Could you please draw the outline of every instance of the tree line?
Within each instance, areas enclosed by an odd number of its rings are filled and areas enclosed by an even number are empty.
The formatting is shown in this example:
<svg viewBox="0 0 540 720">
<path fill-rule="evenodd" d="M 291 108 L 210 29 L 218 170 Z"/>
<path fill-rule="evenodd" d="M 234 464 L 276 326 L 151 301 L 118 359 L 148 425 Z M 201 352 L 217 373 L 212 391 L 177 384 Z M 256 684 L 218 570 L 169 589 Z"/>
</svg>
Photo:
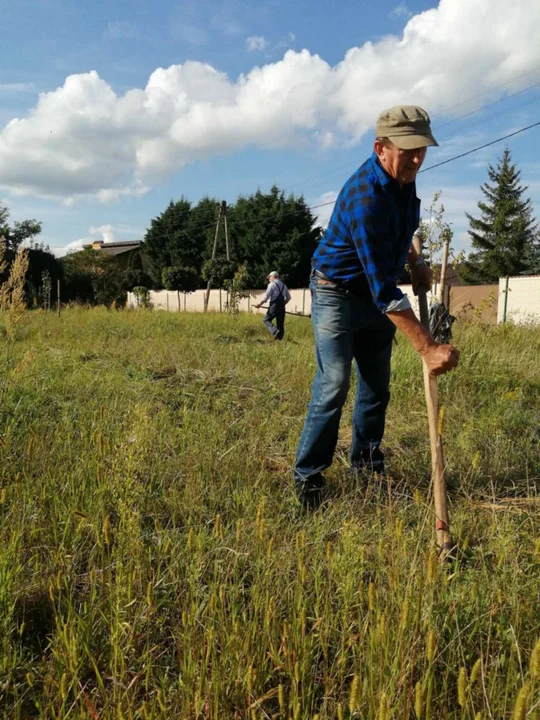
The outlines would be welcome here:
<svg viewBox="0 0 540 720">
<path fill-rule="evenodd" d="M 5 207 L 0 217 L 0 235 L 4 237 L 9 261 L 21 246 L 29 247 L 30 263 L 27 279 L 27 297 L 31 306 L 38 306 L 44 302 L 44 288 L 49 290 L 52 302 L 56 302 L 57 279 L 61 281 L 61 300 L 97 304 L 123 304 L 127 292 L 138 286 L 154 289 L 164 288 L 189 292 L 205 286 L 208 280 L 216 287 L 223 287 L 237 276 L 245 287 L 264 287 L 270 270 L 277 270 L 290 286 L 306 286 L 309 280 L 311 258 L 322 231 L 303 196 L 287 195 L 274 185 L 268 193 L 258 191 L 248 196 L 241 196 L 227 208 L 227 225 L 229 237 L 229 260 L 226 256 L 223 224 L 220 230 L 214 260 L 212 254 L 220 201 L 206 196 L 195 205 L 184 198 L 171 202 L 159 216 L 151 220 L 139 253 L 131 253 L 127 268 L 121 270 L 116 259 L 99 250 L 85 249 L 58 259 L 36 241 L 42 225 L 34 220 L 8 225 L 9 212 Z"/>
<path fill-rule="evenodd" d="M 303 196 L 287 195 L 275 185 L 267 194 L 259 190 L 249 196 L 241 196 L 227 208 L 227 223 L 229 238 L 229 257 L 227 257 L 223 226 L 220 230 L 214 260 L 212 256 L 220 203 L 216 198 L 205 197 L 195 204 L 183 197 L 170 203 L 158 217 L 151 219 L 140 251 L 147 257 L 144 271 L 141 254 L 132 254 L 127 268 L 121 270 L 116 259 L 98 250 L 85 249 L 58 259 L 42 244 L 37 241 L 43 225 L 37 220 L 9 223 L 9 210 L 0 205 L 0 235 L 5 247 L 6 275 L 18 249 L 28 247 L 29 261 L 25 290 L 29 306 L 38 306 L 56 301 L 57 279 L 61 285 L 61 300 L 97 304 L 124 304 L 127 292 L 137 287 L 191 292 L 210 283 L 216 287 L 226 287 L 240 278 L 245 287 L 264 288 L 269 270 L 277 270 L 290 287 L 302 287 L 308 284 L 311 258 L 322 231 Z M 472 250 L 456 269 L 465 284 L 496 283 L 501 276 L 540 273 L 540 237 L 531 202 L 520 180 L 520 172 L 512 161 L 510 151 L 506 148 L 497 164 L 488 166 L 488 180 L 480 189 L 484 199 L 478 202 L 479 218 L 467 213 Z"/>
<path fill-rule="evenodd" d="M 224 281 L 230 280 L 240 267 L 245 267 L 245 281 L 249 287 L 264 287 L 269 270 L 277 270 L 289 286 L 305 286 L 309 280 L 311 258 L 322 231 L 316 223 L 316 219 L 302 196 L 287 195 L 275 185 L 269 193 L 257 192 L 248 196 L 240 196 L 235 203 L 227 207 L 227 226 L 229 238 L 229 258 L 227 258 L 223 223 L 220 227 L 215 256 L 212 260 L 218 214 L 221 204 L 218 200 L 206 197 L 194 205 L 184 198 L 170 204 L 160 216 L 152 220 L 144 239 L 144 251 L 148 259 L 148 272 L 154 288 L 163 287 L 173 290 L 190 291 L 203 286 L 207 280 L 217 286 L 222 286 Z"/>
</svg>

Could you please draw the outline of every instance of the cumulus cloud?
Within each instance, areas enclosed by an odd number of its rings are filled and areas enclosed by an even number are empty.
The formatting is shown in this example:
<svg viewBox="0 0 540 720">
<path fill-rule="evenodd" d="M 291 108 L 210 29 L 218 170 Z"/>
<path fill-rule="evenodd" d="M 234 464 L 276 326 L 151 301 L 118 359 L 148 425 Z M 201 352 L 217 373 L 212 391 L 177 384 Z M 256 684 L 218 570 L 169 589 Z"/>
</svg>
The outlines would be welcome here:
<svg viewBox="0 0 540 720">
<path fill-rule="evenodd" d="M 342 61 L 333 66 L 307 50 L 286 52 L 280 61 L 255 67 L 235 80 L 208 64 L 189 62 L 153 71 L 145 88 L 135 88 L 119 96 L 95 71 L 67 77 L 62 87 L 39 96 L 38 104 L 24 117 L 12 119 L 0 133 L 0 189 L 8 192 L 58 198 L 68 203 L 83 197 L 96 197 L 106 203 L 127 195 L 141 195 L 157 181 L 180 170 L 187 163 L 251 146 L 266 148 L 299 148 L 320 142 L 324 146 L 357 143 L 373 125 L 379 110 L 402 102 L 422 104 L 434 115 L 486 90 L 492 91 L 449 112 L 460 115 L 532 82 L 529 75 L 505 88 L 500 86 L 540 65 L 540 45 L 537 41 L 537 29 L 540 24 L 540 3 L 536 0 L 521 0 L 509 14 L 506 0 L 441 0 L 439 6 L 411 17 L 400 36 L 391 35 L 349 50 Z"/>
<path fill-rule="evenodd" d="M 264 51 L 266 48 L 268 43 L 264 36 L 259 36 L 255 35 L 247 38 L 246 41 L 247 48 L 251 51 Z"/>
</svg>

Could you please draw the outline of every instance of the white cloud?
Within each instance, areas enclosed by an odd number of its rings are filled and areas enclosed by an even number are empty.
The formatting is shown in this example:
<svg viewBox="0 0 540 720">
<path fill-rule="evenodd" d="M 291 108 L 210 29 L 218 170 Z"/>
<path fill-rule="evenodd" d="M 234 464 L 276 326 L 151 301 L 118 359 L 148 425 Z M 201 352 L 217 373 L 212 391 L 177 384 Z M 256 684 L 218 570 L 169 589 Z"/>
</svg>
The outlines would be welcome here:
<svg viewBox="0 0 540 720">
<path fill-rule="evenodd" d="M 71 242 L 64 246 L 51 246 L 51 252 L 58 257 L 61 257 L 70 253 L 76 252 L 83 249 L 83 245 L 91 242 L 91 239 L 85 238 L 81 238 Z"/>
<path fill-rule="evenodd" d="M 93 226 L 89 228 L 89 232 L 93 239 L 103 239 L 104 242 L 114 242 L 115 238 L 114 227 L 110 224 L 106 224 L 98 227 Z M 102 238 L 99 237 L 101 234 Z"/>
<path fill-rule="evenodd" d="M 259 36 L 255 35 L 247 38 L 246 41 L 247 48 L 251 51 L 264 51 L 266 48 L 268 43 L 264 36 Z"/>
<path fill-rule="evenodd" d="M 400 3 L 389 13 L 388 17 L 391 19 L 399 19 L 405 17 L 409 18 L 412 16 L 412 12 L 408 8 L 405 3 Z"/>
<path fill-rule="evenodd" d="M 115 241 L 115 230 L 113 225 L 109 224 L 105 224 L 100 226 L 91 226 L 88 230 L 88 235 L 85 237 L 79 238 L 71 242 L 64 246 L 52 246 L 51 250 L 58 258 L 69 253 L 81 250 L 85 244 L 89 244 L 97 240 L 101 240 L 106 243 Z"/>
<path fill-rule="evenodd" d="M 145 88 L 135 88 L 119 96 L 95 71 L 67 77 L 62 87 L 40 95 L 37 105 L 24 117 L 11 120 L 0 133 L 0 189 L 12 193 L 58 198 L 68 203 L 84 197 L 95 197 L 107 203 L 126 195 L 142 195 L 157 181 L 180 170 L 187 163 L 251 146 L 267 148 L 300 148 L 312 143 L 354 145 L 372 128 L 379 110 L 403 102 L 421 104 L 434 115 L 486 90 L 493 91 L 467 104 L 467 110 L 471 110 L 530 83 L 530 76 L 503 88 L 495 88 L 540 65 L 540 45 L 537 41 L 537 29 L 540 24 L 540 3 L 536 0 L 521 0 L 509 14 L 506 0 L 441 0 L 439 6 L 411 17 L 401 36 L 390 35 L 349 50 L 342 61 L 333 67 L 307 50 L 286 52 L 280 61 L 253 68 L 235 81 L 208 64 L 189 62 L 153 71 Z M 456 115 L 463 112 L 463 106 L 449 112 Z"/>
</svg>

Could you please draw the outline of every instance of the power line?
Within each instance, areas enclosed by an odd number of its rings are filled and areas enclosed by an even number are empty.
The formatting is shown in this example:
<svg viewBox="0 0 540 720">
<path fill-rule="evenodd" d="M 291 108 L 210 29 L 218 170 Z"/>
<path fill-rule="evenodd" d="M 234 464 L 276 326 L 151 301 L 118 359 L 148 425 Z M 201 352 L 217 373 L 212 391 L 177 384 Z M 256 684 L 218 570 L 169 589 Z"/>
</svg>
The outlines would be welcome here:
<svg viewBox="0 0 540 720">
<path fill-rule="evenodd" d="M 426 172 L 449 163 L 483 149 L 528 130 L 535 127 L 540 126 L 540 121 L 532 124 L 485 144 L 441 162 L 419 171 L 419 173 Z"/>
<path fill-rule="evenodd" d="M 442 114 L 446 113 L 451 110 L 461 106 L 470 102 L 482 96 L 507 85 L 511 84 L 516 81 L 532 74 L 540 70 L 540 65 L 531 70 L 526 72 L 507 81 L 498 85 L 496 85 L 489 89 L 485 90 L 478 94 L 460 102 L 454 105 L 444 108 L 440 111 L 433 117 L 437 117 Z"/>
<path fill-rule="evenodd" d="M 457 132 L 443 137 L 439 140 L 447 140 L 458 136 L 471 128 L 475 127 L 480 124 L 492 119 L 500 117 L 510 112 L 514 112 L 539 101 L 540 96 L 536 96 L 522 104 L 503 110 L 494 115 L 489 115 L 469 124 L 462 128 Z M 345 169 L 350 169 L 351 164 L 349 161 L 346 165 L 337 167 L 321 175 L 314 178 L 310 181 L 306 181 L 290 186 L 291 188 L 299 185 L 303 185 L 303 193 L 307 188 L 311 190 L 318 185 L 325 181 L 327 182 L 332 179 L 340 176 Z M 526 89 L 528 90 L 540 84 L 540 82 Z M 468 114 L 475 114 L 480 111 Z"/>
<path fill-rule="evenodd" d="M 434 131 L 436 132 L 442 127 L 483 111 L 487 108 L 498 104 L 540 86 L 540 81 L 516 92 L 506 96 L 465 114 L 435 126 Z M 540 70 L 539 66 L 505 82 L 494 86 L 482 92 L 456 104 L 442 109 L 435 117 L 445 113 L 493 91 L 517 81 Z M 349 163 L 335 167 L 315 177 L 288 185 L 289 190 L 302 185 L 309 187 L 316 185 L 321 181 L 330 179 L 339 175 L 341 171 L 351 167 Z M 498 113 L 496 117 L 522 108 L 539 100 L 536 98 L 523 104 Z M 173 215 L 174 219 L 178 219 L 189 216 L 194 208 L 179 212 Z M 460 133 L 480 123 L 490 119 L 495 116 L 489 116 L 460 129 Z M 212 223 L 203 227 L 213 227 L 216 222 Z M 216 200 L 216 217 L 219 202 Z M 200 225 L 191 229 L 200 229 Z M 170 237 L 168 234 L 161 237 Z M 452 134 L 446 138 L 451 138 Z"/>
<path fill-rule="evenodd" d="M 479 146 L 441 162 L 420 170 L 418 174 L 426 172 L 442 166 L 491 146 L 497 143 L 522 133 L 540 125 L 539 121 Z M 274 220 L 285 217 L 293 216 L 305 212 L 306 210 L 311 211 L 335 204 L 335 200 L 312 206 L 308 206 L 300 210 L 292 211 L 279 215 L 269 216 L 263 219 L 239 220 L 229 223 L 228 228 L 236 227 L 240 225 L 251 225 Z M 189 228 L 190 231 L 203 230 L 211 227 L 215 227 L 215 223 L 203 225 Z M 154 237 L 164 238 L 168 238 L 172 235 L 162 235 Z"/>
<path fill-rule="evenodd" d="M 529 91 L 539 86 L 540 86 L 540 81 L 539 81 L 523 89 L 492 102 L 482 106 L 476 110 L 467 113 L 456 118 L 451 119 L 443 123 L 436 126 L 437 132 L 442 127 L 465 118 L 483 111 L 487 108 L 491 107 L 512 98 Z"/>
<path fill-rule="evenodd" d="M 498 138 L 483 145 L 479 146 L 441 162 L 419 171 L 419 174 L 436 168 L 454 161 L 483 149 L 535 127 L 540 126 L 540 121 L 520 129 L 504 136 Z M 335 204 L 335 200 L 313 206 L 309 206 L 307 209 L 311 211 L 330 205 Z M 298 214 L 304 211 L 303 210 L 284 213 L 281 217 L 283 217 Z M 248 223 L 259 222 L 259 220 L 253 221 L 240 221 L 241 224 Z M 237 224 L 235 223 L 231 223 L 230 226 Z"/>
<path fill-rule="evenodd" d="M 477 109 L 446 121 L 440 124 L 435 124 L 434 132 L 437 132 L 441 128 L 483 111 L 487 108 L 491 107 L 540 86 L 540 82 L 536 82 L 529 86 L 509 95 L 487 104 Z M 432 117 L 437 118 L 442 115 L 455 108 L 468 103 L 478 98 L 519 80 L 540 70 L 540 66 L 535 68 L 506 82 L 491 87 L 480 93 L 454 105 L 444 108 Z M 345 164 L 335 167 L 317 176 L 296 182 L 287 187 L 294 188 L 300 186 L 311 186 L 318 183 L 319 179 L 328 178 L 351 166 L 349 162 Z M 464 127 L 461 131 L 465 130 L 475 124 Z M 488 120 L 494 116 L 489 116 L 483 120 Z M 498 113 L 499 116 L 504 113 Z"/>
</svg>

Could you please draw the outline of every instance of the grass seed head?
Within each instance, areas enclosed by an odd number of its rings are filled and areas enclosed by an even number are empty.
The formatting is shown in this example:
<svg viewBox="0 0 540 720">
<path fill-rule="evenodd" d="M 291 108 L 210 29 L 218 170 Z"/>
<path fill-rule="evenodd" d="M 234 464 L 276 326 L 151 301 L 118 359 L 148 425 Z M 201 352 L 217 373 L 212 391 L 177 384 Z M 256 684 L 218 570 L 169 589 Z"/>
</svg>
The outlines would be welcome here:
<svg viewBox="0 0 540 720">
<path fill-rule="evenodd" d="M 540 676 L 540 637 L 536 643 L 531 653 L 530 664 L 530 673 L 532 678 L 535 679 Z"/>
<path fill-rule="evenodd" d="M 375 587 L 373 583 L 371 582 L 368 587 L 368 607 L 370 612 L 373 612 L 375 608 Z"/>
<path fill-rule="evenodd" d="M 529 690 L 530 688 L 528 683 L 525 683 L 521 688 L 518 694 L 514 708 L 513 716 L 513 720 L 525 720 L 527 714 L 528 708 Z"/>
<path fill-rule="evenodd" d="M 354 674 L 350 689 L 349 698 L 349 709 L 351 714 L 358 710 L 360 697 L 360 677 L 356 674 Z"/>
<path fill-rule="evenodd" d="M 436 650 L 436 636 L 434 630 L 430 628 L 428 635 L 426 645 L 426 653 L 427 659 L 430 664 L 434 661 Z"/>
<path fill-rule="evenodd" d="M 470 686 L 474 685 L 480 676 L 482 668 L 482 659 L 478 658 L 473 667 L 471 671 L 470 678 Z"/>
<path fill-rule="evenodd" d="M 429 584 L 433 584 L 437 577 L 439 569 L 439 560 L 436 553 L 433 552 L 429 554 L 427 562 L 427 578 Z"/>
<path fill-rule="evenodd" d="M 461 708 L 465 708 L 467 701 L 467 694 L 468 686 L 467 671 L 463 665 L 459 670 L 457 691 L 458 697 L 458 703 Z"/>
<path fill-rule="evenodd" d="M 417 682 L 415 689 L 415 703 L 414 705 L 416 717 L 420 720 L 423 716 L 423 691 L 421 682 Z"/>
<path fill-rule="evenodd" d="M 283 685 L 280 683 L 278 687 L 278 699 L 280 712 L 283 716 L 285 713 L 285 694 Z"/>
</svg>

